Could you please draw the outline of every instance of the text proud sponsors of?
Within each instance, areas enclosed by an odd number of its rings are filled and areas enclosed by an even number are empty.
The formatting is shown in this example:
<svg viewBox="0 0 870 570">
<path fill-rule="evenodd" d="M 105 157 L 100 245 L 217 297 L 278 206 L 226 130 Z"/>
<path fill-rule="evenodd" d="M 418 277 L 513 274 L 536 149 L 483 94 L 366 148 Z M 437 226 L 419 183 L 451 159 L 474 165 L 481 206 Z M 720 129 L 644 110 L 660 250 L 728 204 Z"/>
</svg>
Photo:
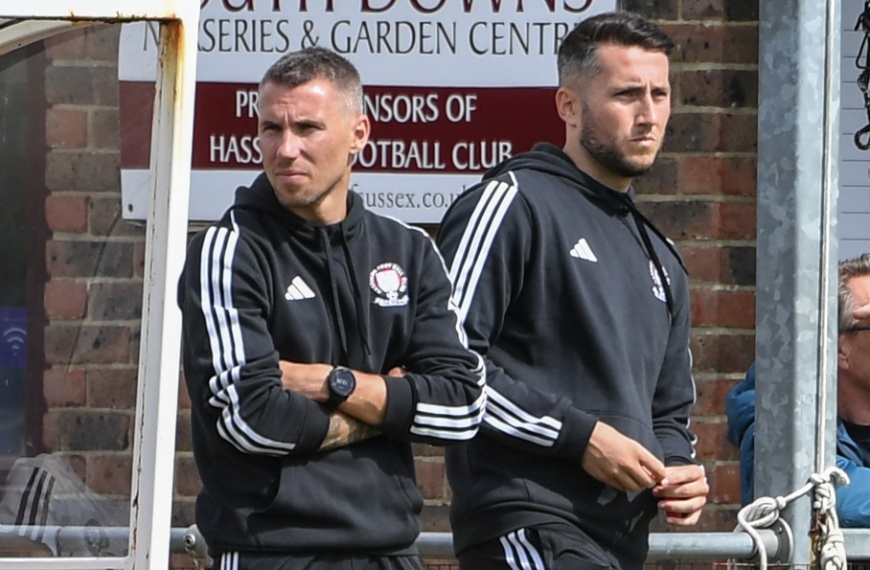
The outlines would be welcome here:
<svg viewBox="0 0 870 570">
<path fill-rule="evenodd" d="M 480 173 L 516 153 L 528 149 L 539 140 L 552 140 L 559 135 L 558 121 L 552 104 L 553 92 L 551 88 L 495 89 L 366 87 L 365 109 L 373 124 L 372 136 L 356 159 L 356 172 L 395 172 L 429 174 L 452 173 Z M 198 108 L 207 106 L 210 111 L 197 117 L 194 134 L 193 168 L 197 170 L 220 169 L 258 170 L 263 162 L 257 135 L 257 91 L 254 86 L 225 83 L 203 83 L 198 86 L 196 98 Z M 122 87 L 121 107 L 122 133 L 142 131 L 136 127 L 150 117 L 150 93 L 152 86 L 144 82 L 127 82 Z M 150 143 L 148 137 L 122 136 L 122 168 L 147 168 Z M 501 110 L 519 102 L 528 112 L 505 116 Z"/>
<path fill-rule="evenodd" d="M 441 131 L 450 124 L 471 124 L 478 107 L 478 93 L 471 91 L 459 92 L 405 92 L 392 89 L 385 91 L 374 88 L 365 94 L 365 110 L 375 126 L 372 137 L 358 156 L 355 167 L 361 171 L 458 172 L 478 172 L 492 167 L 513 154 L 513 141 L 500 139 L 452 140 Z M 252 119 L 256 119 L 258 92 L 252 89 L 237 89 L 233 95 L 233 118 L 244 121 L 239 132 L 226 132 L 226 123 L 222 126 L 225 131 L 208 133 L 208 156 L 203 157 L 197 152 L 193 164 L 198 168 L 215 168 L 259 166 L 262 162 L 262 156 Z M 398 125 L 432 125 L 436 127 L 425 131 L 425 138 L 417 138 L 423 132 L 397 129 L 391 133 L 390 123 Z M 386 138 L 377 135 L 383 131 L 387 135 L 402 137 L 412 134 L 415 138 Z M 491 129 L 474 128 L 472 132 L 491 132 Z"/>
</svg>

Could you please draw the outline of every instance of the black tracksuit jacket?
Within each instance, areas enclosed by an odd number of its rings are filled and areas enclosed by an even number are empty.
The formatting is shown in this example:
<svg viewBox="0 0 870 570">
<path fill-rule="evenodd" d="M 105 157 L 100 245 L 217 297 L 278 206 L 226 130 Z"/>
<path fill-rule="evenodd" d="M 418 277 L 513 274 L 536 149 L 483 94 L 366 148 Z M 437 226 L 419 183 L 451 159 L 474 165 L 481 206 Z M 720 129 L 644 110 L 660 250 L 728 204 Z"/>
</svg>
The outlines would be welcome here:
<svg viewBox="0 0 870 570">
<path fill-rule="evenodd" d="M 469 350 L 450 297 L 451 289 L 442 258 L 425 232 L 365 211 L 358 196 L 350 192 L 346 220 L 327 226 L 309 223 L 280 206 L 264 174 L 249 188 L 238 188 L 235 203 L 215 225 L 199 233 L 192 241 L 178 291 L 184 326 L 184 371 L 191 400 L 193 448 L 203 487 L 196 504 L 196 521 L 214 556 L 229 551 L 288 552 L 413 553 L 422 501 L 416 482 L 412 441 L 443 445 L 473 438 L 482 418 L 485 372 L 481 357 Z M 380 375 L 399 365 L 408 370 L 405 378 L 387 378 L 388 402 L 380 436 L 335 450 L 318 452 L 328 427 L 328 414 L 322 405 L 281 387 L 279 359 L 308 363 L 330 363 Z"/>
<path fill-rule="evenodd" d="M 689 348 L 690 316 L 687 275 L 673 246 L 635 209 L 630 195 L 610 190 L 577 169 L 569 157 L 553 145 L 542 144 L 501 164 L 455 201 L 442 222 L 437 242 L 450 268 L 455 298 L 472 348 L 484 355 L 487 366 L 487 410 L 478 438 L 447 450 L 447 470 L 453 493 L 451 516 L 456 551 L 523 526 L 547 522 L 573 523 L 626 567 L 640 568 L 648 550 L 648 522 L 656 512 L 652 493 L 619 493 L 590 477 L 581 467 L 581 459 L 596 420 L 604 421 L 643 445 L 668 465 L 694 463 L 694 436 L 687 427 L 695 393 Z M 668 275 L 667 288 L 659 276 Z"/>
</svg>

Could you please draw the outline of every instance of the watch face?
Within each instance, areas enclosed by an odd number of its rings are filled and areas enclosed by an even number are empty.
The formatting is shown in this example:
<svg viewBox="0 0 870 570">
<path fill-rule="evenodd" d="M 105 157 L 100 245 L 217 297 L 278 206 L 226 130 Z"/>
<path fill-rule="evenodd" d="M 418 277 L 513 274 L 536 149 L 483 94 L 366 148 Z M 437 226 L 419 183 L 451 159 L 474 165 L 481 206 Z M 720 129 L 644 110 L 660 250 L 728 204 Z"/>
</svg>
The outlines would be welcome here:
<svg viewBox="0 0 870 570">
<path fill-rule="evenodd" d="M 337 368 L 330 374 L 329 381 L 330 389 L 336 394 L 343 397 L 349 396 L 355 388 L 356 382 L 354 375 L 351 371 L 345 368 Z"/>
</svg>

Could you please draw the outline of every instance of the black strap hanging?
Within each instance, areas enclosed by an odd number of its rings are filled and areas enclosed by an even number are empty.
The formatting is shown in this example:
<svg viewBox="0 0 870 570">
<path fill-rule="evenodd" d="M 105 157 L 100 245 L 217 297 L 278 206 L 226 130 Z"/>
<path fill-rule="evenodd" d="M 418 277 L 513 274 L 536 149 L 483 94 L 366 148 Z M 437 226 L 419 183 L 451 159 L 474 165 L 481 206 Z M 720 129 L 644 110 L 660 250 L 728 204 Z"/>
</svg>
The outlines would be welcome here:
<svg viewBox="0 0 870 570">
<path fill-rule="evenodd" d="M 858 18 L 854 30 L 862 30 L 864 34 L 855 62 L 856 67 L 862 71 L 857 78 L 857 83 L 863 95 L 865 110 L 867 114 L 868 121 L 867 125 L 858 130 L 854 136 L 854 142 L 857 148 L 864 151 L 870 149 L 870 45 L 867 44 L 870 40 L 870 0 L 866 0 L 864 5 L 864 9 Z"/>
</svg>

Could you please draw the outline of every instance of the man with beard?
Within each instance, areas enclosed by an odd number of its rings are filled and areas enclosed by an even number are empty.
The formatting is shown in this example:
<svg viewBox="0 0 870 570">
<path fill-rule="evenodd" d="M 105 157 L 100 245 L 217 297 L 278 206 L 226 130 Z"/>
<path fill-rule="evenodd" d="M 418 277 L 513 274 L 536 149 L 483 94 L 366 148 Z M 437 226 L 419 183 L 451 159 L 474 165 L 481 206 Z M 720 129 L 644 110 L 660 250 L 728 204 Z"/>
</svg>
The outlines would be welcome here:
<svg viewBox="0 0 870 570">
<path fill-rule="evenodd" d="M 451 516 L 455 549 L 462 569 L 516 569 L 642 568 L 648 551 L 648 525 L 659 509 L 668 523 L 681 528 L 697 522 L 709 491 L 702 466 L 697 463 L 689 419 L 695 396 L 689 349 L 690 315 L 687 275 L 675 247 L 634 206 L 631 181 L 654 165 L 670 113 L 669 57 L 674 42 L 657 27 L 630 13 L 607 13 L 584 20 L 564 39 L 558 54 L 559 87 L 554 102 L 567 130 L 563 149 L 544 143 L 495 167 L 454 203 L 442 222 L 438 243 L 448 262 L 457 305 L 472 347 L 485 356 L 487 367 L 487 410 L 477 438 L 447 450 L 447 470 L 453 493 Z"/>
</svg>

